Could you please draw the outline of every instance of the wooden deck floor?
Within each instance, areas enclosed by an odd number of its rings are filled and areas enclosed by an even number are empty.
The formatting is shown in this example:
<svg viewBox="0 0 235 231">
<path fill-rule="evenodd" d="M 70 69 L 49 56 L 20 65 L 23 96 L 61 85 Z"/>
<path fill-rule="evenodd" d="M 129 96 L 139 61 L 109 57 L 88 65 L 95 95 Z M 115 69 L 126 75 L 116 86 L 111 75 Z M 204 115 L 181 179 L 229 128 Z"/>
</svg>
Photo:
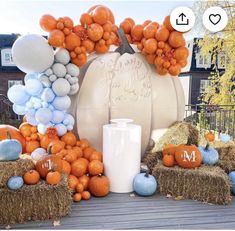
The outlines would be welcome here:
<svg viewBox="0 0 235 231">
<path fill-rule="evenodd" d="M 38 222 L 30 222 L 26 224 L 15 225 L 11 228 L 24 229 L 235 229 L 235 198 L 233 198 L 233 204 L 226 206 L 222 206 L 210 205 L 188 200 L 177 201 L 171 198 L 166 198 L 158 195 L 145 198 L 136 196 L 131 198 L 129 194 L 112 194 L 104 198 L 93 198 L 88 201 L 83 201 L 72 206 L 72 213 L 68 216 L 61 219 L 61 225 L 53 228 L 52 221 Z"/>
</svg>

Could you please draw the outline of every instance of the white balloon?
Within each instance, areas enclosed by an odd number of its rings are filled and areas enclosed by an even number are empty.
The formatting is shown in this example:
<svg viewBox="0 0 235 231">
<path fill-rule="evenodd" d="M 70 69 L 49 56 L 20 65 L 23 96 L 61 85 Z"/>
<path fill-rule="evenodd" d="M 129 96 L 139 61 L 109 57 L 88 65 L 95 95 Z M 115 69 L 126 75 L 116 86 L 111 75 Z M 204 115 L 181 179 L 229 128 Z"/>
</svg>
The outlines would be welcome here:
<svg viewBox="0 0 235 231">
<path fill-rule="evenodd" d="M 79 88 L 79 84 L 77 83 L 76 83 L 72 85 L 70 89 L 69 95 L 74 95 L 78 92 Z"/>
<path fill-rule="evenodd" d="M 52 103 L 52 105 L 58 110 L 62 110 L 60 111 L 66 110 L 70 107 L 71 103 L 71 100 L 69 96 L 67 96 L 61 97 L 57 96 Z"/>
<path fill-rule="evenodd" d="M 37 126 L 38 124 L 38 123 L 35 118 L 36 117 L 29 115 L 31 114 L 26 114 L 26 121 L 33 126 Z"/>
<path fill-rule="evenodd" d="M 53 48 L 49 45 L 47 40 L 43 37 L 39 35 L 35 34 L 31 34 L 20 37 L 16 40 L 12 47 L 12 54 L 13 60 L 17 67 L 24 72 L 29 73 L 39 73 L 44 71 L 50 67 L 53 64 L 54 60 L 54 55 Z"/>
<path fill-rule="evenodd" d="M 79 69 L 75 64 L 69 63 L 70 64 L 66 65 L 67 73 L 71 75 L 72 76 L 76 77 L 80 75 L 79 74 L 80 70 Z"/>
<path fill-rule="evenodd" d="M 13 104 L 13 108 L 12 108 L 14 112 L 18 115 L 25 115 L 26 113 L 26 109 L 25 105 L 21 105 Z"/>
<path fill-rule="evenodd" d="M 37 79 L 38 77 L 38 75 L 34 73 L 35 74 L 26 74 L 24 78 L 24 82 L 26 82 L 31 79 Z"/>
<path fill-rule="evenodd" d="M 43 108 L 47 108 L 49 106 L 47 102 L 42 102 L 42 106 Z"/>
<path fill-rule="evenodd" d="M 52 112 L 55 110 L 54 106 L 50 104 L 48 107 Z"/>
<path fill-rule="evenodd" d="M 65 79 L 67 79 L 71 78 L 71 75 L 67 74 L 65 75 Z"/>
<path fill-rule="evenodd" d="M 49 76 L 49 80 L 52 82 L 56 81 L 57 77 L 57 76 L 53 74 Z"/>
<path fill-rule="evenodd" d="M 39 133 L 41 134 L 45 134 L 47 129 L 48 128 L 54 126 L 50 123 L 49 123 L 46 125 L 39 123 L 37 127 Z"/>
<path fill-rule="evenodd" d="M 45 75 L 49 76 L 53 74 L 53 72 L 51 68 L 47 69 L 44 73 Z"/>
<path fill-rule="evenodd" d="M 35 116 L 36 110 L 34 109 L 28 109 L 27 112 L 27 114 L 31 116 Z"/>
<path fill-rule="evenodd" d="M 68 81 L 67 80 L 63 78 L 61 78 L 57 79 L 52 85 L 52 88 L 54 92 L 57 96 L 65 96 L 69 93 L 70 89 L 70 85 Z"/>
<path fill-rule="evenodd" d="M 33 96 L 37 96 L 38 95 L 42 92 L 43 88 L 43 86 L 41 82 L 37 79 L 29 79 L 25 84 L 25 86 L 27 93 Z"/>
<path fill-rule="evenodd" d="M 53 101 L 55 97 L 55 95 L 51 88 L 45 88 L 42 93 L 41 98 L 43 101 L 48 102 L 49 102 L 49 103 Z"/>
<path fill-rule="evenodd" d="M 39 79 L 45 88 L 46 87 L 51 87 L 51 83 L 49 79 L 46 75 L 41 75 L 39 78 Z"/>
<path fill-rule="evenodd" d="M 63 122 L 64 125 L 72 125 L 73 126 L 75 122 L 74 117 L 70 114 L 66 114 L 64 119 Z"/>
<path fill-rule="evenodd" d="M 56 124 L 54 127 L 56 128 L 58 136 L 62 136 L 67 133 L 67 127 L 64 125 L 60 123 L 61 124 Z"/>
<path fill-rule="evenodd" d="M 30 101 L 29 100 L 26 104 L 26 108 L 29 109 L 33 109 L 34 111 L 33 107 L 34 109 L 34 103 Z"/>
<path fill-rule="evenodd" d="M 7 95 L 9 99 L 12 103 L 19 104 L 24 104 L 29 100 L 30 96 L 26 91 L 25 86 L 21 85 L 13 85 L 8 91 Z"/>
<path fill-rule="evenodd" d="M 60 63 L 55 63 L 52 67 L 53 72 L 57 77 L 61 78 L 65 76 L 66 74 L 66 69 L 64 65 Z"/>
<path fill-rule="evenodd" d="M 64 112 L 58 110 L 54 110 L 56 111 L 53 111 L 53 116 L 51 121 L 53 124 L 57 124 L 62 122 L 63 121 L 65 116 Z"/>
<path fill-rule="evenodd" d="M 73 125 L 67 125 L 67 129 L 68 131 L 72 131 L 73 129 Z"/>
<path fill-rule="evenodd" d="M 69 63 L 70 59 L 70 57 L 69 53 L 66 49 L 62 48 L 61 48 L 57 50 L 56 49 L 55 58 L 56 62 L 58 62 L 65 65 Z"/>
<path fill-rule="evenodd" d="M 35 117 L 39 124 L 40 123 L 45 125 L 47 124 L 51 121 L 53 116 L 52 111 L 48 108 L 40 108 L 40 110 L 39 108 L 35 114 Z"/>
</svg>

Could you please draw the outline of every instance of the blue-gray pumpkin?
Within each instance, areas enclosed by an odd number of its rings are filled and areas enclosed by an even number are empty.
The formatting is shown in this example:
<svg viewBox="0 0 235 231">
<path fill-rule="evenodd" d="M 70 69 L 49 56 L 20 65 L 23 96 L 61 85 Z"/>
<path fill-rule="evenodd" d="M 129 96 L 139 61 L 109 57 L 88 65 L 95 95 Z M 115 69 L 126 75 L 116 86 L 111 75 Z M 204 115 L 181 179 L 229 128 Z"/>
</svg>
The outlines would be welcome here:
<svg viewBox="0 0 235 231">
<path fill-rule="evenodd" d="M 202 155 L 202 162 L 207 165 L 214 165 L 218 162 L 219 158 L 219 154 L 218 154 L 217 150 L 209 146 L 209 144 L 207 144 L 206 147 L 199 146 L 199 149 Z"/>
<path fill-rule="evenodd" d="M 234 195 L 235 195 L 235 171 L 233 171 L 229 173 L 229 178 L 232 184 L 232 186 L 231 190 Z"/>
<path fill-rule="evenodd" d="M 151 175 L 150 175 L 148 171 L 145 173 L 141 173 L 136 175 L 133 182 L 133 186 L 134 190 L 138 195 L 143 196 L 149 196 L 153 195 L 156 191 L 157 187 L 157 182 L 155 178 Z"/>
<path fill-rule="evenodd" d="M 231 138 L 230 135 L 229 135 L 225 133 L 221 133 L 220 135 L 220 139 L 221 141 L 226 143 L 226 142 L 230 141 Z"/>
<path fill-rule="evenodd" d="M 17 140 L 15 139 L 11 139 L 10 133 L 7 134 L 8 139 L 4 140 L 0 142 L 0 161 L 11 161 L 19 159 L 19 157 L 22 152 L 22 147 L 21 143 Z"/>
<path fill-rule="evenodd" d="M 14 177 L 10 177 L 7 183 L 7 187 L 12 190 L 17 190 L 21 188 L 23 186 L 24 182 L 22 177 L 20 176 L 12 176 Z"/>
</svg>

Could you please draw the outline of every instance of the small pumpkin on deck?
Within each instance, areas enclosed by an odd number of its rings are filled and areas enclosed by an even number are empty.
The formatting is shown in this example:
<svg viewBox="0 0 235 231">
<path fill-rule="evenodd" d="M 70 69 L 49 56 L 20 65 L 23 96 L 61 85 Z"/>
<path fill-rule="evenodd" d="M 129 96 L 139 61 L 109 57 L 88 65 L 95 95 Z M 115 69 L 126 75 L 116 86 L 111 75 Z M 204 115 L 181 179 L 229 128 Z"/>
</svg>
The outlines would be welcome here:
<svg viewBox="0 0 235 231">
<path fill-rule="evenodd" d="M 97 197 L 102 197 L 106 196 L 109 192 L 110 188 L 110 184 L 109 179 L 105 176 L 101 174 L 99 174 L 99 175 L 91 177 L 91 179 L 89 181 L 89 185 L 88 187 L 91 194 Z"/>
<path fill-rule="evenodd" d="M 188 140 L 187 144 L 183 144 L 179 145 L 176 149 L 175 155 L 175 159 L 179 166 L 185 168 L 195 168 L 200 166 L 202 161 L 202 156 L 200 150 L 194 145 L 192 145 L 190 140 Z"/>
<path fill-rule="evenodd" d="M 214 132 L 210 131 L 204 135 L 205 139 L 209 142 L 213 142 L 215 140 L 215 136 Z"/>
</svg>

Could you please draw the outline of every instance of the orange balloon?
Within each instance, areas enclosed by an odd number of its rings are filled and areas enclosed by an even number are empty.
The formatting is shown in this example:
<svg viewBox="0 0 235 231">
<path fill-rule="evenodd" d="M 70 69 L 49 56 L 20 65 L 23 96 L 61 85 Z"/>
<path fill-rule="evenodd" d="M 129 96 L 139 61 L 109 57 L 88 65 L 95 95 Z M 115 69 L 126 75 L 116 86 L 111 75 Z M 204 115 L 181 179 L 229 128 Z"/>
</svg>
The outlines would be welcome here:
<svg viewBox="0 0 235 231">
<path fill-rule="evenodd" d="M 74 33 L 71 33 L 65 37 L 65 48 L 70 51 L 73 51 L 75 48 L 80 46 L 81 42 L 79 37 Z"/>
<path fill-rule="evenodd" d="M 40 20 L 40 25 L 42 29 L 48 32 L 50 32 L 55 29 L 56 29 L 56 26 L 57 22 L 55 18 L 53 16 L 46 14 L 47 15 L 43 15 Z"/>
<path fill-rule="evenodd" d="M 168 38 L 170 33 L 168 29 L 166 27 L 162 26 L 157 30 L 157 31 L 155 35 L 155 39 L 156 37 L 157 41 L 161 41 L 163 42 L 167 41 Z"/>
<path fill-rule="evenodd" d="M 49 34 L 48 40 L 49 44 L 53 46 L 54 47 L 59 47 L 63 46 L 65 39 L 64 33 L 59 30 L 55 29 L 56 30 L 51 31 Z"/>
<path fill-rule="evenodd" d="M 171 31 L 168 41 L 171 47 L 172 46 L 174 48 L 179 48 L 177 47 L 185 46 L 185 40 L 182 33 L 177 31 L 173 31 L 172 33 Z"/>
<path fill-rule="evenodd" d="M 181 70 L 181 66 L 178 64 L 174 64 L 176 65 L 171 65 L 168 70 L 170 75 L 175 76 L 179 75 L 179 74 Z"/>
</svg>

